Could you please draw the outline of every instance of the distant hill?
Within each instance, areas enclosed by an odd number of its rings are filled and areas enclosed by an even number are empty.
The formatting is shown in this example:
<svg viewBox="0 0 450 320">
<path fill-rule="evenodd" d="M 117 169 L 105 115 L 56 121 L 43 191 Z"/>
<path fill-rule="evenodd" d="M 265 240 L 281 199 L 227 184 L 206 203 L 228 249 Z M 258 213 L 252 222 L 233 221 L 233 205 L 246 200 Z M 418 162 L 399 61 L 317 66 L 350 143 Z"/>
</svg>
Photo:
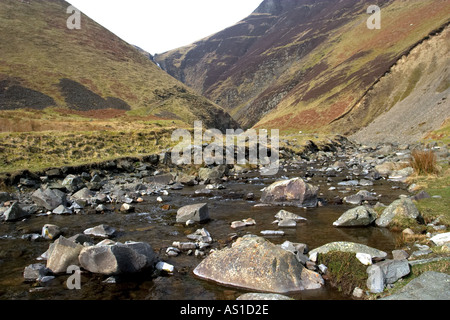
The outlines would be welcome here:
<svg viewBox="0 0 450 320">
<path fill-rule="evenodd" d="M 367 125 L 398 102 L 393 98 L 387 106 L 367 100 L 367 95 L 380 80 L 404 56 L 430 35 L 441 32 L 450 20 L 450 2 L 445 0 L 319 0 L 265 0 L 251 15 L 235 25 L 190 45 L 155 56 L 155 60 L 170 74 L 223 107 L 244 127 L 255 127 L 278 128 L 284 130 L 297 130 L 352 133 Z M 381 30 L 369 30 L 366 23 L 370 15 L 366 12 L 370 5 L 378 5 L 381 9 Z M 401 95 L 412 93 L 416 87 L 405 86 Z M 431 62 L 434 52 L 428 60 L 423 58 L 421 67 Z M 409 81 L 400 77 L 391 86 L 401 85 L 398 81 Z"/>
<path fill-rule="evenodd" d="M 81 30 L 68 30 L 67 25 L 69 3 L 61 0 L 31 1 L 1 0 L 0 8 L 0 111 L 25 108 L 42 109 L 49 107 L 67 108 L 82 111 L 109 109 L 127 110 L 129 114 L 146 116 L 153 115 L 168 119 L 179 119 L 191 125 L 196 120 L 203 120 L 208 127 L 223 129 L 236 127 L 236 123 L 223 109 L 195 92 L 163 71 L 145 55 L 85 15 L 81 15 Z"/>
</svg>

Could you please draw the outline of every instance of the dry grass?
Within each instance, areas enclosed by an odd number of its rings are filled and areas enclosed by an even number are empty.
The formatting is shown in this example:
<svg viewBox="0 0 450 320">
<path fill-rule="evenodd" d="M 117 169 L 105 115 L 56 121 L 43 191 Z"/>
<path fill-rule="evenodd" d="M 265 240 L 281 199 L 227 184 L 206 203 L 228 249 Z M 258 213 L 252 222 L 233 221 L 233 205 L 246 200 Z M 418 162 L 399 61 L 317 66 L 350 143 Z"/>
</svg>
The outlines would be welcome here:
<svg viewBox="0 0 450 320">
<path fill-rule="evenodd" d="M 436 174 L 439 172 L 439 168 L 437 164 L 437 158 L 435 154 L 430 150 L 426 151 L 414 150 L 411 155 L 412 157 L 410 163 L 411 166 L 418 175 Z"/>
</svg>

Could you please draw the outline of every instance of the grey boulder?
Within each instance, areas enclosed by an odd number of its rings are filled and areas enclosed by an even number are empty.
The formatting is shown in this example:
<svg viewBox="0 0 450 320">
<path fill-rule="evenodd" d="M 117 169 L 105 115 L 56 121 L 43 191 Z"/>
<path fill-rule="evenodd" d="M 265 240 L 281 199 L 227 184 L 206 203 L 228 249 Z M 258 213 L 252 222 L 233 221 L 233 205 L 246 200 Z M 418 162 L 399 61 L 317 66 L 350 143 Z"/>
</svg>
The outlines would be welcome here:
<svg viewBox="0 0 450 320">
<path fill-rule="evenodd" d="M 367 206 L 360 206 L 355 208 L 354 208 L 347 211 L 336 221 L 333 224 L 334 226 L 339 227 L 348 227 L 367 226 L 373 223 L 376 219 L 377 215 L 375 211 L 371 208 Z"/>
<path fill-rule="evenodd" d="M 185 223 L 190 220 L 192 220 L 196 222 L 202 222 L 206 221 L 210 219 L 208 205 L 205 203 L 199 203 L 201 204 L 197 204 L 185 206 L 181 208 L 177 211 L 176 222 L 179 223 Z"/>
<path fill-rule="evenodd" d="M 322 277 L 318 274 L 305 268 L 296 258 L 294 254 L 285 250 L 261 237 L 250 235 L 238 239 L 231 248 L 226 248 L 222 250 L 214 252 L 201 262 L 194 271 L 194 274 L 200 278 L 213 281 L 224 285 L 238 287 L 262 292 L 281 293 L 287 293 L 287 292 L 321 288 L 324 284 Z"/>
<path fill-rule="evenodd" d="M 148 243 L 138 242 L 130 242 L 124 244 L 118 243 L 111 245 L 99 245 L 83 248 L 79 256 L 80 265 L 86 270 L 90 272 L 110 276 L 114 275 L 138 273 L 148 269 L 153 269 L 157 261 L 157 257 L 152 248 Z"/>
<path fill-rule="evenodd" d="M 36 205 L 37 205 L 51 211 L 55 209 L 61 205 L 66 205 L 66 195 L 62 191 L 55 189 L 37 189 L 32 195 L 32 199 Z"/>
<path fill-rule="evenodd" d="M 48 253 L 47 268 L 56 274 L 66 273 L 68 267 L 74 265 L 78 265 L 78 256 L 83 248 L 83 246 L 79 244 L 65 238 L 61 236 L 49 247 Z"/>
<path fill-rule="evenodd" d="M 386 285 L 395 283 L 400 279 L 410 273 L 410 268 L 409 264 L 407 260 L 385 260 L 368 267 L 367 272 L 369 276 L 367 282 L 367 287 L 371 293 L 379 293 L 383 292 Z"/>
<path fill-rule="evenodd" d="M 395 201 L 385 209 L 380 217 L 376 221 L 376 225 L 380 227 L 388 227 L 389 225 L 396 216 L 401 216 L 413 219 L 419 220 L 423 219 L 422 218 L 419 211 L 413 202 L 410 198 L 403 198 Z"/>
<path fill-rule="evenodd" d="M 4 217 L 4 221 L 8 222 L 20 220 L 29 216 L 30 216 L 30 213 L 22 208 L 19 204 L 17 202 L 13 204 L 4 212 L 3 217 Z"/>
</svg>

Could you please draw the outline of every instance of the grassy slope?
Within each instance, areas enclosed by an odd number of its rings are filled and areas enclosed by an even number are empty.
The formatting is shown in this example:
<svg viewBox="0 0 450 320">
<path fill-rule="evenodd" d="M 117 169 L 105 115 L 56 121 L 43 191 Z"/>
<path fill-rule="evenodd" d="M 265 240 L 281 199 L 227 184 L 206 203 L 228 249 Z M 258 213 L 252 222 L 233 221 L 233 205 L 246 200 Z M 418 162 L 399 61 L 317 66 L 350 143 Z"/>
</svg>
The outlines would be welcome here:
<svg viewBox="0 0 450 320">
<path fill-rule="evenodd" d="M 139 109 L 139 115 L 162 114 L 169 115 L 187 122 L 200 118 L 213 123 L 213 116 L 207 113 L 219 109 L 206 99 L 195 94 L 179 82 L 162 71 L 146 57 L 138 52 L 134 47 L 126 43 L 92 20 L 83 15 L 81 22 L 81 30 L 69 30 L 66 26 L 68 3 L 60 0 L 36 1 L 27 4 L 12 0 L 0 1 L 0 81 L 5 79 L 17 81 L 23 86 L 43 93 L 53 98 L 58 107 L 66 107 L 67 104 L 58 84 L 63 77 L 77 82 L 104 98 L 113 97 L 121 99 L 134 109 Z"/>
<path fill-rule="evenodd" d="M 121 157 L 156 153 L 171 146 L 170 135 L 175 128 L 188 128 L 196 120 L 203 120 L 205 127 L 228 128 L 230 117 L 207 99 L 198 95 L 164 72 L 136 49 L 84 15 L 81 21 L 81 30 L 69 30 L 66 26 L 68 3 L 61 0 L 33 1 L 29 4 L 13 0 L 1 0 L 0 7 L 0 80 L 40 92 L 54 99 L 55 105 L 40 111 L 31 103 L 22 109 L 10 110 L 0 110 L 0 174 L 26 169 L 36 171 L 51 167 L 75 165 Z M 128 111 L 115 109 L 91 110 L 87 104 L 82 112 L 70 109 L 59 83 L 64 77 L 82 85 L 102 98 L 114 97 L 124 100 L 132 109 Z"/>
<path fill-rule="evenodd" d="M 361 98 L 370 85 L 377 80 L 376 75 L 381 76 L 386 70 L 381 70 L 370 74 L 371 69 L 377 68 L 376 59 L 390 60 L 395 61 L 396 57 L 400 57 L 402 52 L 406 52 L 411 46 L 448 21 L 449 17 L 450 3 L 443 1 L 397 1 L 382 10 L 382 30 L 368 30 L 365 25 L 367 15 L 363 14 L 357 19 L 335 31 L 328 41 L 319 47 L 295 66 L 296 72 L 291 71 L 287 76 L 306 70 L 319 62 L 325 63 L 329 66 L 305 86 L 298 86 L 279 104 L 277 108 L 262 119 L 255 127 L 278 127 L 282 129 L 292 129 L 296 128 L 316 130 L 326 130 L 329 122 L 346 111 Z M 307 95 L 309 88 L 315 88 L 323 86 L 323 92 L 319 92 L 310 99 Z M 361 85 L 361 81 L 368 73 L 372 78 L 366 79 L 365 85 Z M 338 80 L 333 83 L 329 80 L 334 78 Z M 280 82 L 287 80 L 280 78 Z"/>
</svg>

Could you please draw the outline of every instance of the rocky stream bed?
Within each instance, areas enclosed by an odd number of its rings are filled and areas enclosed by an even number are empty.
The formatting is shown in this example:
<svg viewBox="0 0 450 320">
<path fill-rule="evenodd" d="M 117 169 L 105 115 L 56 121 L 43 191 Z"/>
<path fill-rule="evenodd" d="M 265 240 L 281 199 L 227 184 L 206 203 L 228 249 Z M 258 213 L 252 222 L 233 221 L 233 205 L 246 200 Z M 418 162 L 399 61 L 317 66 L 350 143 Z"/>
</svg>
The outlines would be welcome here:
<svg viewBox="0 0 450 320">
<path fill-rule="evenodd" d="M 0 299 L 91 300 L 129 299 L 174 300 L 234 300 L 247 293 L 256 292 L 279 293 L 294 299 L 353 299 L 330 286 L 327 280 L 327 266 L 317 263 L 317 255 L 331 250 L 354 251 L 360 261 L 368 266 L 368 287 L 355 289 L 356 296 L 379 292 L 409 272 L 409 256 L 419 255 L 430 248 L 417 247 L 408 252 L 395 251 L 401 233 L 387 228 L 394 215 L 401 214 L 420 221 L 421 217 L 411 198 L 416 195 L 404 181 L 413 170 L 407 165 L 412 146 L 387 146 L 365 147 L 357 145 L 340 136 L 319 147 L 313 143 L 300 155 L 285 149 L 281 150 L 280 171 L 276 176 L 263 176 L 256 167 L 228 166 L 215 166 L 200 168 L 181 168 L 171 165 L 168 153 L 139 159 L 123 159 L 92 166 L 50 169 L 37 174 L 26 172 L 11 179 L 7 192 L 0 192 L 0 280 Z M 73 274 L 67 270 L 72 265 L 80 270 L 80 289 L 69 290 L 68 281 Z M 436 234 L 429 234 L 430 238 L 444 231 L 436 222 Z M 441 235 L 439 241 L 445 244 L 448 239 Z M 381 216 L 374 211 L 382 207 Z"/>
</svg>

